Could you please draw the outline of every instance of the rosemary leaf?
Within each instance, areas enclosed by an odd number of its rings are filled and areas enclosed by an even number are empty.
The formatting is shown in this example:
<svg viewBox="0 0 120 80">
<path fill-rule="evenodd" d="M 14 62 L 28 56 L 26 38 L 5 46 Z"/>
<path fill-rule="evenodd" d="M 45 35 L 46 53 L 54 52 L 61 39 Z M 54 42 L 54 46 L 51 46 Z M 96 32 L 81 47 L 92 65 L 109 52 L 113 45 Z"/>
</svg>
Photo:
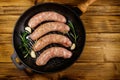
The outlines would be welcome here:
<svg viewBox="0 0 120 80">
<path fill-rule="evenodd" d="M 28 52 L 24 57 L 25 59 L 28 55 Z"/>
<path fill-rule="evenodd" d="M 24 31 L 23 33 L 19 35 L 21 39 L 21 43 L 22 42 L 20 46 L 19 47 L 23 49 L 23 54 L 25 54 L 24 58 L 25 58 L 29 55 L 30 51 L 28 44 L 28 39 L 27 41 L 26 37 L 28 34 L 28 32 Z"/>
<path fill-rule="evenodd" d="M 68 26 L 70 27 L 71 31 L 69 34 L 74 38 L 74 39 L 75 44 L 78 37 L 78 35 L 76 34 L 74 26 L 71 21 L 68 21 Z"/>
<path fill-rule="evenodd" d="M 70 34 L 75 40 L 75 36 L 71 33 Z"/>
<path fill-rule="evenodd" d="M 26 54 L 28 52 L 24 50 L 23 53 L 24 54 Z"/>
<path fill-rule="evenodd" d="M 22 45 L 20 45 L 19 48 L 20 49 L 24 46 Z"/>
</svg>

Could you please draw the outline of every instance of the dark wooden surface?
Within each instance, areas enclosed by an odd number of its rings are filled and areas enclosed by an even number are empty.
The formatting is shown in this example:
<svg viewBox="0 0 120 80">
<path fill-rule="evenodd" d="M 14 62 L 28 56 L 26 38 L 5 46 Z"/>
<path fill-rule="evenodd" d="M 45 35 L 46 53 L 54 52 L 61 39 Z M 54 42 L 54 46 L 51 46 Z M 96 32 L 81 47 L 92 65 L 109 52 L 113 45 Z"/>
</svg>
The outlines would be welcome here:
<svg viewBox="0 0 120 80">
<path fill-rule="evenodd" d="M 17 20 L 23 12 L 36 3 L 35 0 L 0 0 L 0 80 L 9 80 L 7 79 L 14 80 L 120 80 L 120 0 L 98 0 L 89 7 L 86 13 L 85 13 L 81 16 L 80 17 L 82 20 L 86 30 L 86 44 L 83 52 L 79 59 L 75 62 L 72 66 L 65 70 L 60 72 L 48 74 L 40 74 L 29 72 L 28 74 L 26 71 L 22 71 L 18 70 L 12 62 L 10 58 L 14 50 L 13 51 L 12 42 L 12 34 L 14 27 L 15 24 Z M 69 4 L 75 7 L 78 3 L 82 3 L 82 0 L 37 0 L 37 3 L 49 2 L 56 2 L 65 4 Z"/>
</svg>

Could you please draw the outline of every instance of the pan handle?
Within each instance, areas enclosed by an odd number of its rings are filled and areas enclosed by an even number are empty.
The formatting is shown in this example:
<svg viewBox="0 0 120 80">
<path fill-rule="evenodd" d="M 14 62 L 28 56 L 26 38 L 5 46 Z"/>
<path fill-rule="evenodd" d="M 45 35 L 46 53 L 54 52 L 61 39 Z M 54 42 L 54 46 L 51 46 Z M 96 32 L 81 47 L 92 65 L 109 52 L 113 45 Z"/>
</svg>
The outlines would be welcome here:
<svg viewBox="0 0 120 80">
<path fill-rule="evenodd" d="M 80 16 L 87 11 L 87 9 L 90 5 L 96 1 L 97 0 L 85 0 L 85 2 L 79 4 L 75 7 L 72 6 L 67 4 L 68 5 L 64 5 L 66 6 L 72 10 L 79 16 Z"/>
<path fill-rule="evenodd" d="M 81 13 L 85 13 L 87 10 L 87 9 L 90 5 L 96 1 L 97 0 L 85 0 L 85 2 L 77 5 L 77 9 L 78 8 L 83 12 Z"/>
<path fill-rule="evenodd" d="M 20 64 L 16 62 L 17 54 L 14 52 L 11 57 L 12 62 L 13 62 L 18 69 L 22 70 L 26 68 L 27 67 L 23 64 Z"/>
</svg>

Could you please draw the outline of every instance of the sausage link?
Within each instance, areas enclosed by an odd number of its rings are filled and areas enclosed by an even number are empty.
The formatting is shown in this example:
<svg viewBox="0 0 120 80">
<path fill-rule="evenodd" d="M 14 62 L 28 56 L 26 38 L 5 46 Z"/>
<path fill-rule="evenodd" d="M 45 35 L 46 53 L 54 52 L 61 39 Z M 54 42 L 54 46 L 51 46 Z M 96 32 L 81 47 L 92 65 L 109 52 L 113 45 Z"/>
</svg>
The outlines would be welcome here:
<svg viewBox="0 0 120 80">
<path fill-rule="evenodd" d="M 40 55 L 37 59 L 36 61 L 36 65 L 41 66 L 41 65 L 45 65 L 51 58 L 58 57 L 62 57 L 66 59 L 66 58 L 70 58 L 72 55 L 72 53 L 66 49 L 61 47 L 52 47 L 46 50 L 42 53 Z"/>
<path fill-rule="evenodd" d="M 36 29 L 35 30 L 31 35 L 30 33 L 30 37 L 32 40 L 36 40 L 43 35 L 51 31 L 57 31 L 65 33 L 69 31 L 71 29 L 68 27 L 69 26 L 65 24 L 60 22 L 50 22 L 46 23 L 40 26 Z"/>
<path fill-rule="evenodd" d="M 40 23 L 44 21 L 56 21 L 65 23 L 66 22 L 66 18 L 62 15 L 56 12 L 52 11 L 46 11 L 48 12 L 43 12 L 39 13 L 34 16 L 29 20 L 28 25 L 29 27 L 34 28 Z"/>
<path fill-rule="evenodd" d="M 51 34 L 47 35 L 41 38 L 34 44 L 33 49 L 34 51 L 38 51 L 45 47 L 46 46 L 52 43 L 58 43 L 64 45 L 65 47 L 69 47 L 73 44 L 72 43 L 69 38 L 68 38 L 65 36 L 58 34 Z"/>
</svg>

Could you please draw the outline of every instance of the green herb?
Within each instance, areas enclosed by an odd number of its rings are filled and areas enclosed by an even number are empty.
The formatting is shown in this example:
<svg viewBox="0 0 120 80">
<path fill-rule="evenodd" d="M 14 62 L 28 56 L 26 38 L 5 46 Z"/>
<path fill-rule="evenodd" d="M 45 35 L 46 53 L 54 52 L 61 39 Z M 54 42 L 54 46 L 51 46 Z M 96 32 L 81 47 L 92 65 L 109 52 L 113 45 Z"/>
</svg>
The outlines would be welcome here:
<svg viewBox="0 0 120 80">
<path fill-rule="evenodd" d="M 26 37 L 29 33 L 25 31 L 23 33 L 19 35 L 19 36 L 21 40 L 21 45 L 18 47 L 24 51 L 22 51 L 24 55 L 24 59 L 25 58 L 29 55 L 30 51 L 30 49 L 28 43 L 29 42 L 27 38 L 26 40 Z"/>
<path fill-rule="evenodd" d="M 71 21 L 68 21 L 68 25 L 70 28 L 72 32 L 71 32 L 67 34 L 74 38 L 74 39 L 75 44 L 78 37 L 78 35 L 76 34 L 74 26 Z"/>
</svg>

